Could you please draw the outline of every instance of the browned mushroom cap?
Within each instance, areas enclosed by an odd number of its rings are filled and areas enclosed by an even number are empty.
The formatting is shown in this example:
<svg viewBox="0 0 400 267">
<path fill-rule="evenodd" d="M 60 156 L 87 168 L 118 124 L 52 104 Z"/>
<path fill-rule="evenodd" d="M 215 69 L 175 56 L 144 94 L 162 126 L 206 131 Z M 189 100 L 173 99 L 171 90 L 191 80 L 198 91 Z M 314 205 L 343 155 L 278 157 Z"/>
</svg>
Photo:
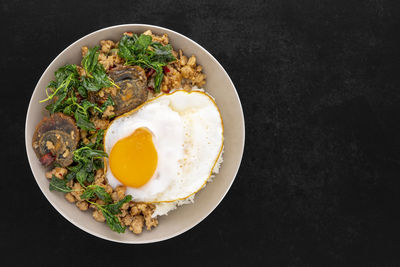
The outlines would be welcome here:
<svg viewBox="0 0 400 267">
<path fill-rule="evenodd" d="M 72 162 L 73 152 L 77 147 L 79 139 L 79 132 L 73 119 L 72 118 L 61 113 L 57 113 L 49 117 L 45 117 L 37 126 L 33 136 L 32 145 L 37 156 L 43 165 L 48 166 L 54 161 L 61 165 L 63 167 L 70 165 Z"/>
<path fill-rule="evenodd" d="M 121 88 L 113 90 L 109 93 L 105 92 L 104 96 L 100 97 L 96 93 L 96 95 L 91 94 L 89 97 L 90 100 L 102 104 L 110 95 L 114 102 L 114 112 L 116 116 L 118 116 L 131 110 L 135 108 L 147 100 L 148 95 L 147 82 L 147 78 L 145 72 L 141 67 L 137 66 L 118 66 L 108 72 L 110 78 Z"/>
</svg>

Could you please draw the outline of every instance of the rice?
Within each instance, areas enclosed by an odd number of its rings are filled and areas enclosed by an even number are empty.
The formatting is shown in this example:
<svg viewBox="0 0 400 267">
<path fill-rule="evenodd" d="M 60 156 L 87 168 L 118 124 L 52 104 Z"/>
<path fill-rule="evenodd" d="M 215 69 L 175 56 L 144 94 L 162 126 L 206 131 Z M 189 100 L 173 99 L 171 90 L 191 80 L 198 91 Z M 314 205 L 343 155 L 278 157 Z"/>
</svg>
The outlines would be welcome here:
<svg viewBox="0 0 400 267">
<path fill-rule="evenodd" d="M 194 203 L 194 200 L 195 194 L 194 194 L 189 197 L 185 199 L 172 202 L 159 203 L 153 204 L 155 205 L 155 209 L 152 215 L 152 218 L 156 218 L 158 216 L 168 215 L 169 212 L 176 209 L 178 206 L 182 206 L 182 205 Z M 215 175 L 219 173 L 220 167 L 223 161 L 223 156 L 224 148 L 222 148 L 222 150 L 218 159 L 212 171 L 212 175 L 209 178 L 207 182 L 212 182 Z M 206 185 L 206 183 L 203 187 L 203 189 Z"/>
</svg>

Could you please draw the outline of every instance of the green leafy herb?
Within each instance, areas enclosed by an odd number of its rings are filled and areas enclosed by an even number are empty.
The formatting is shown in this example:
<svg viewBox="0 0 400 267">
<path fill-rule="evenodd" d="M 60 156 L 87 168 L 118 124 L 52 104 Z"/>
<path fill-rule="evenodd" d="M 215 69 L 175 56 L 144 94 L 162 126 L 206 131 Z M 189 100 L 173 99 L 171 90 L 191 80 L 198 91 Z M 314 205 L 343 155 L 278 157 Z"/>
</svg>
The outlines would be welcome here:
<svg viewBox="0 0 400 267">
<path fill-rule="evenodd" d="M 131 201 L 132 198 L 131 195 L 127 195 L 121 200 L 115 203 L 111 204 L 105 205 L 105 207 L 110 213 L 115 215 L 121 212 L 120 211 L 120 210 L 123 204 L 128 202 Z"/>
<path fill-rule="evenodd" d="M 84 70 L 85 70 L 86 76 L 82 77 L 82 87 L 88 91 L 92 91 L 96 92 L 103 88 L 113 86 L 117 87 L 113 81 L 107 76 L 106 72 L 103 67 L 98 61 L 99 51 L 98 53 L 99 47 L 97 46 L 88 50 L 88 52 L 82 60 L 81 64 Z"/>
<path fill-rule="evenodd" d="M 94 47 L 88 50 L 87 54 L 84 56 L 81 62 L 81 64 L 86 73 L 87 76 L 91 78 L 93 78 L 94 77 L 90 74 L 97 68 L 98 63 L 98 59 L 99 53 L 98 54 L 99 47 L 97 46 Z"/>
<path fill-rule="evenodd" d="M 93 161 L 93 166 L 95 170 L 103 169 L 104 168 L 104 164 L 103 160 L 97 160 Z"/>
<path fill-rule="evenodd" d="M 88 147 L 92 149 L 99 150 L 103 150 L 103 143 L 102 145 L 104 135 L 104 131 L 103 129 L 99 129 L 89 138 L 92 139 L 95 137 L 96 139 L 94 143 L 90 143 L 86 145 Z"/>
<path fill-rule="evenodd" d="M 76 119 L 77 126 L 84 130 L 94 131 L 96 129 L 90 119 L 89 109 L 91 109 L 95 112 L 103 113 L 108 105 L 114 105 L 112 99 L 105 102 L 101 108 L 86 99 L 88 95 L 87 91 L 97 91 L 105 87 L 116 86 L 112 80 L 107 75 L 103 67 L 98 61 L 98 46 L 88 50 L 87 54 L 82 60 L 82 65 L 87 75 L 80 78 L 76 65 L 66 65 L 58 69 L 55 73 L 55 80 L 49 83 L 48 88 L 46 90 L 47 98 L 39 102 L 44 102 L 52 99 L 56 100 L 45 108 L 51 112 L 49 113 L 62 112 L 68 116 L 72 116 Z M 76 94 L 77 92 L 83 99 L 82 101 L 78 101 Z"/>
<path fill-rule="evenodd" d="M 124 225 L 123 227 L 118 219 L 118 217 L 112 214 L 106 209 L 105 210 L 104 206 L 98 206 L 106 220 L 107 225 L 111 228 L 110 229 L 116 232 L 120 233 L 124 233 L 126 228 L 125 227 Z"/>
<path fill-rule="evenodd" d="M 71 181 L 71 180 L 75 179 L 76 175 L 76 172 L 71 171 L 69 172 L 68 173 L 65 177 L 65 178 L 67 181 Z"/>
<path fill-rule="evenodd" d="M 54 101 L 45 107 L 52 114 L 56 112 L 62 112 L 67 115 L 75 118 L 77 126 L 81 129 L 93 132 L 89 139 L 95 139 L 94 143 L 85 144 L 81 142 L 79 148 L 73 152 L 73 157 L 74 165 L 67 167 L 69 171 L 63 180 L 53 176 L 50 182 L 49 189 L 53 191 L 59 191 L 65 193 L 75 191 L 66 184 L 70 181 L 75 180 L 79 182 L 83 188 L 82 198 L 95 205 L 103 214 L 109 227 L 116 232 L 122 233 L 126 230 L 121 224 L 118 217 L 116 215 L 120 213 L 120 209 L 123 204 L 131 200 L 131 196 L 128 196 L 114 204 L 111 197 L 103 187 L 93 184 L 95 171 L 104 167 L 103 159 L 108 156 L 103 150 L 103 145 L 104 131 L 96 129 L 90 118 L 90 114 L 104 113 L 109 105 L 113 106 L 115 101 L 110 97 L 100 106 L 87 100 L 89 91 L 96 92 L 105 87 L 113 86 L 118 87 L 107 75 L 102 65 L 98 62 L 99 48 L 95 47 L 88 51 L 87 55 L 82 60 L 82 66 L 85 71 L 86 75 L 80 77 L 78 70 L 76 65 L 66 65 L 58 69 L 55 73 L 55 80 L 50 82 L 46 90 L 47 98 L 39 102 L 44 102 L 50 100 Z M 161 60 L 165 60 L 168 56 L 165 48 L 155 45 L 152 49 L 154 54 Z M 138 45 L 142 53 L 147 53 L 149 39 L 146 37 L 142 37 Z M 103 200 L 106 204 L 100 205 L 90 201 L 97 198 Z M 155 63 L 149 67 L 156 67 Z"/>
<path fill-rule="evenodd" d="M 144 68 L 151 68 L 155 70 L 156 74 L 154 80 L 154 88 L 156 92 L 160 92 L 160 88 L 162 80 L 164 75 L 162 67 L 167 65 L 167 64 L 176 60 L 172 53 L 172 49 L 171 45 L 167 45 L 163 46 L 160 42 L 152 42 L 152 37 L 148 35 L 141 34 L 140 36 L 134 35 L 133 36 L 125 35 L 122 37 L 118 45 L 119 51 L 118 53 L 120 57 L 125 59 L 127 65 L 138 65 Z"/>
<path fill-rule="evenodd" d="M 82 199 L 86 199 L 86 200 L 94 198 L 97 196 L 98 198 L 102 200 L 106 203 L 111 203 L 112 201 L 112 199 L 109 193 L 107 193 L 103 187 L 96 185 L 89 185 L 86 189 L 81 196 Z"/>
<path fill-rule="evenodd" d="M 55 75 L 56 79 L 48 84 L 48 88 L 46 88 L 46 92 L 47 98 L 39 102 L 41 103 L 53 99 L 55 96 L 57 99 L 55 102 L 45 107 L 52 113 L 59 111 L 63 108 L 61 105 L 69 92 L 70 92 L 72 88 L 76 87 L 79 83 L 79 76 L 76 65 L 66 65 L 56 70 Z"/>
<path fill-rule="evenodd" d="M 56 104 L 58 107 L 53 111 L 60 111 L 69 116 L 74 116 L 78 127 L 84 130 L 94 131 L 96 126 L 92 123 L 89 118 L 90 118 L 89 109 L 94 108 L 92 109 L 101 113 L 103 112 L 96 104 L 89 101 L 85 99 L 79 103 L 75 92 L 71 91 L 68 95 L 64 102 Z M 50 108 L 54 104 L 50 104 Z"/>
<path fill-rule="evenodd" d="M 153 42 L 151 46 L 154 48 L 154 54 L 152 58 L 154 61 L 161 62 L 167 62 L 167 63 L 175 61 L 177 59 L 173 56 L 172 51 L 172 47 L 170 44 L 164 45 L 161 44 L 157 42 Z"/>
<path fill-rule="evenodd" d="M 75 177 L 78 182 L 84 187 L 85 187 L 86 177 L 87 179 L 88 174 L 84 168 L 82 168 L 76 173 Z"/>
<path fill-rule="evenodd" d="M 86 147 L 82 147 L 74 151 L 74 160 L 81 162 L 79 161 L 85 162 L 91 159 L 107 157 L 107 153 L 101 150 L 91 149 L 90 147 L 84 146 Z"/>
<path fill-rule="evenodd" d="M 88 200 L 88 202 L 96 206 L 102 213 L 106 220 L 107 225 L 114 231 L 120 233 L 124 233 L 125 229 L 125 227 L 121 225 L 120 221 L 116 215 L 120 213 L 120 209 L 123 204 L 129 202 L 133 198 L 129 195 L 123 199 L 115 203 L 106 205 L 100 205 L 94 202 L 92 202 Z"/>
<path fill-rule="evenodd" d="M 84 130 L 86 130 L 90 131 L 95 130 L 95 127 L 93 123 L 89 120 L 89 116 L 86 112 L 81 110 L 77 110 L 74 114 L 75 119 L 78 127 Z"/>
<path fill-rule="evenodd" d="M 80 96 L 84 97 L 82 98 L 87 98 L 88 96 L 87 90 L 80 84 L 77 88 L 77 90 Z"/>
<path fill-rule="evenodd" d="M 109 106 L 113 106 L 115 104 L 112 98 L 110 97 L 112 96 L 109 96 L 106 101 L 105 101 L 101 107 L 102 112 L 104 112 L 107 108 Z"/>
<path fill-rule="evenodd" d="M 101 150 L 93 149 L 89 146 L 85 146 L 78 149 L 73 152 L 73 160 L 77 165 L 68 168 L 70 172 L 67 176 L 69 175 L 68 179 L 72 179 L 76 178 L 76 179 L 84 188 L 86 182 L 92 183 L 94 179 L 94 170 L 98 169 L 98 167 L 103 163 L 94 163 L 100 161 L 102 162 L 104 157 L 107 157 L 107 153 Z"/>
<path fill-rule="evenodd" d="M 62 179 L 60 179 L 53 175 L 51 180 L 50 182 L 49 189 L 52 191 L 56 191 L 63 192 L 68 193 L 66 192 L 71 192 L 72 190 L 71 188 L 67 186 L 67 182 L 69 181 Z"/>
</svg>

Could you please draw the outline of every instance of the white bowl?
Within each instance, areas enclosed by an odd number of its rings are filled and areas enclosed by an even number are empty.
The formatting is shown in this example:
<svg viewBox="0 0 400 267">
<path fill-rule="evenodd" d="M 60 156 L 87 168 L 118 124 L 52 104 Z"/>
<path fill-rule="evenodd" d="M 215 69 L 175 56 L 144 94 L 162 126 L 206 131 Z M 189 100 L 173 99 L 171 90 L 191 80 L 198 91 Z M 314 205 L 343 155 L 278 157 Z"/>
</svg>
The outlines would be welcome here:
<svg viewBox="0 0 400 267">
<path fill-rule="evenodd" d="M 212 212 L 224 197 L 234 180 L 241 162 L 244 147 L 245 133 L 244 119 L 240 100 L 233 84 L 227 73 L 214 57 L 196 42 L 178 33 L 168 29 L 151 25 L 135 24 L 127 24 L 105 28 L 87 35 L 70 45 L 54 59 L 44 72 L 37 84 L 31 98 L 27 113 L 25 133 L 26 148 L 29 162 L 36 181 L 45 196 L 59 213 L 76 226 L 87 232 L 103 239 L 124 243 L 147 243 L 165 240 L 178 235 L 190 229 L 200 222 Z M 97 222 L 93 219 L 90 211 L 82 212 L 73 204 L 66 201 L 63 193 L 49 191 L 49 182 L 45 175 L 46 169 L 41 165 L 32 148 L 32 137 L 36 126 L 44 116 L 48 115 L 45 109 L 45 103 L 39 103 L 40 100 L 45 98 L 45 89 L 48 83 L 54 79 L 54 72 L 60 67 L 69 63 L 79 64 L 81 60 L 81 46 L 87 46 L 92 47 L 99 44 L 99 41 L 106 39 L 119 40 L 124 32 L 129 31 L 136 33 L 141 33 L 149 29 L 156 34 L 168 34 L 170 42 L 175 50 L 182 49 L 186 55 L 195 55 L 199 64 L 203 66 L 203 71 L 207 76 L 206 83 L 204 87 L 215 99 L 217 104 L 220 109 L 224 123 L 224 161 L 221 166 L 220 173 L 202 190 L 195 197 L 195 203 L 182 206 L 165 216 L 159 217 L 159 226 L 150 231 L 144 230 L 142 234 L 136 235 L 127 230 L 124 234 L 119 234 L 110 230 L 106 224 Z M 222 227 L 220 224 L 214 227 Z"/>
</svg>

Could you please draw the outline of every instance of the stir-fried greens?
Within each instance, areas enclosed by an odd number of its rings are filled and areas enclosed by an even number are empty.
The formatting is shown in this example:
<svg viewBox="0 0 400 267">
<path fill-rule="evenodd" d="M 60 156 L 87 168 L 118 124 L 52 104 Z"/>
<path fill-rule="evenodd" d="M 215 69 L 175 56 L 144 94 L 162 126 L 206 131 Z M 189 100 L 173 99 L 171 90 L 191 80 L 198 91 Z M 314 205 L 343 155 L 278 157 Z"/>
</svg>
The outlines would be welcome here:
<svg viewBox="0 0 400 267">
<path fill-rule="evenodd" d="M 96 128 L 91 120 L 91 116 L 100 116 L 106 111 L 107 107 L 116 105 L 110 96 L 101 105 L 89 99 L 89 93 L 98 92 L 102 89 L 112 87 L 119 89 L 118 85 L 109 77 L 103 65 L 99 63 L 99 47 L 97 46 L 88 50 L 81 62 L 81 67 L 73 64 L 68 64 L 58 69 L 55 73 L 55 80 L 50 82 L 46 90 L 47 98 L 39 102 L 53 101 L 45 107 L 52 114 L 60 112 L 74 118 L 78 128 L 91 134 L 90 139 L 96 141 L 87 143 L 81 141 L 77 149 L 73 152 L 73 164 L 68 167 L 68 173 L 62 180 L 53 175 L 49 186 L 50 190 L 58 191 L 66 193 L 76 191 L 69 186 L 71 180 L 77 181 L 82 186 L 80 198 L 95 206 L 103 215 L 107 223 L 112 230 L 121 233 L 125 231 L 116 215 L 120 213 L 121 206 L 131 200 L 131 196 L 127 196 L 114 204 L 111 197 L 102 186 L 93 184 L 96 170 L 104 168 L 103 158 L 108 156 L 103 150 L 103 139 L 104 131 Z M 124 60 L 124 65 L 139 66 L 147 70 L 154 69 L 154 91 L 158 94 L 163 78 L 163 67 L 177 59 L 173 56 L 171 45 L 163 45 L 158 42 L 153 42 L 151 36 L 142 34 L 140 36 L 134 35 L 124 35 L 119 42 L 117 50 L 118 55 Z M 104 204 L 100 205 L 95 199 L 103 200 Z"/>
<path fill-rule="evenodd" d="M 80 93 L 85 97 L 87 93 L 85 91 L 91 91 L 96 92 L 103 88 L 113 86 L 118 87 L 107 75 L 103 67 L 98 61 L 99 51 L 98 53 L 99 47 L 97 46 L 88 51 L 87 55 L 83 59 L 81 63 L 86 75 L 82 77 L 82 87 Z"/>
<path fill-rule="evenodd" d="M 48 97 L 40 102 L 44 102 L 53 99 L 57 99 L 54 103 L 47 105 L 46 108 L 52 114 L 56 112 L 62 112 L 67 115 L 74 117 L 79 128 L 92 131 L 96 130 L 90 119 L 89 109 L 92 108 L 101 114 L 105 111 L 106 106 L 99 107 L 98 105 L 87 100 L 88 91 L 97 91 L 104 87 L 115 85 L 113 81 L 107 76 L 106 72 L 102 66 L 98 61 L 98 46 L 88 50 L 87 54 L 82 60 L 82 65 L 85 72 L 85 76 L 80 77 L 76 65 L 68 64 L 58 69 L 55 73 L 56 80 L 49 83 L 48 88 L 53 90 L 51 94 L 49 94 L 47 89 L 46 92 Z M 103 104 L 109 105 L 113 105 L 112 99 Z M 82 100 L 78 102 L 78 95 Z"/>
<path fill-rule="evenodd" d="M 125 59 L 127 65 L 136 65 L 140 66 L 144 68 L 148 68 L 153 69 L 156 73 L 154 80 L 154 89 L 156 93 L 160 92 L 160 86 L 164 76 L 162 67 L 167 65 L 167 64 L 176 60 L 172 53 L 172 46 L 169 44 L 164 46 L 158 42 L 153 42 L 151 36 L 142 34 L 138 36 L 134 34 L 133 36 L 128 35 L 124 35 L 121 39 L 118 46 L 119 51 L 118 53 L 120 57 Z"/>
</svg>

